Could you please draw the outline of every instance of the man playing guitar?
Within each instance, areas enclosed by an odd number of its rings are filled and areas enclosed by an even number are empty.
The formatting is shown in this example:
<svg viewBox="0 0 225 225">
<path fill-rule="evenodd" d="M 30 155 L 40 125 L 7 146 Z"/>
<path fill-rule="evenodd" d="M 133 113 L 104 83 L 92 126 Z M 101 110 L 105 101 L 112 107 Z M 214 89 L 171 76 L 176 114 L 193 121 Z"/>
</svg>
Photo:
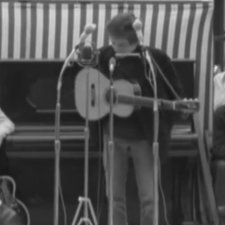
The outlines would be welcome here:
<svg viewBox="0 0 225 225">
<path fill-rule="evenodd" d="M 125 80 L 131 83 L 137 83 L 141 89 L 141 96 L 152 98 L 154 95 L 154 85 L 152 81 L 154 78 L 152 72 L 156 74 L 157 97 L 161 99 L 174 100 L 179 100 L 181 93 L 181 85 L 169 57 L 160 50 L 151 48 L 143 48 L 140 38 L 140 30 L 137 31 L 134 25 L 136 18 L 132 13 L 124 13 L 116 16 L 108 23 L 107 28 L 111 42 L 111 45 L 100 48 L 98 68 L 101 73 L 108 79 L 110 79 L 110 67 L 113 66 L 113 81 Z M 126 206 L 126 184 L 128 168 L 128 159 L 130 155 L 133 162 L 140 203 L 140 225 L 146 225 L 153 224 L 154 198 L 153 185 L 153 161 L 152 146 L 154 130 L 153 126 L 154 122 L 153 110 L 145 107 L 139 107 L 127 117 L 121 117 L 116 115 L 114 119 L 114 145 L 113 176 L 113 224 L 118 225 L 123 225 L 128 224 Z M 159 110 L 159 151 L 160 159 L 162 162 L 166 158 L 172 125 L 176 115 L 175 111 Z M 109 154 L 108 150 L 109 132 L 109 120 L 107 116 L 102 119 L 104 138 L 104 165 L 106 176 L 106 185 L 109 186 Z M 151 58 L 153 65 L 152 69 L 143 54 L 146 50 Z M 112 57 L 116 57 L 116 55 L 122 56 L 117 58 L 115 65 L 111 61 Z M 126 53 L 130 57 L 126 57 Z M 141 57 L 134 57 L 137 55 Z"/>
</svg>

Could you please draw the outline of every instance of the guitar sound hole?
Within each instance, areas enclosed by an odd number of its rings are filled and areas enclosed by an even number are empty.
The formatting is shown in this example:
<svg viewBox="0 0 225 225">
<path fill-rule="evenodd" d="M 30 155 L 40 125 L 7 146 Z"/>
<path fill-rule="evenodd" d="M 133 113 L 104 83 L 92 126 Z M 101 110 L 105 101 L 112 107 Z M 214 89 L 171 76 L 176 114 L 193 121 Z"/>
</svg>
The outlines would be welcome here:
<svg viewBox="0 0 225 225">
<path fill-rule="evenodd" d="M 96 102 L 95 101 L 95 85 L 93 84 L 91 84 L 91 106 L 95 106 Z"/>
</svg>

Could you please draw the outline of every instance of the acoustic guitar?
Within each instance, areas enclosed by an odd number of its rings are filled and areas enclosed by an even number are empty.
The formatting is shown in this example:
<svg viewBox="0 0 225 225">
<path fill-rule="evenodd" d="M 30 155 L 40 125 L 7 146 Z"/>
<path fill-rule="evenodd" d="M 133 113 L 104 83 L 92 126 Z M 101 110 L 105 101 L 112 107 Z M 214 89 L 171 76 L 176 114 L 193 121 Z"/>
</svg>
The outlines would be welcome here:
<svg viewBox="0 0 225 225">
<path fill-rule="evenodd" d="M 155 100 L 154 98 L 146 97 L 138 95 L 136 94 L 141 92 L 141 88 L 136 83 L 134 84 L 126 80 L 121 79 L 113 81 L 112 89 L 110 92 L 110 80 L 108 79 L 102 74 L 97 70 L 93 68 L 83 68 L 77 75 L 75 81 L 75 104 L 78 112 L 83 118 L 87 118 L 90 120 L 97 120 L 107 115 L 110 109 L 109 105 L 111 93 L 113 97 L 113 113 L 120 117 L 127 117 L 131 115 L 136 106 L 141 106 L 146 107 L 153 108 L 155 101 L 158 105 L 159 109 L 170 110 L 183 111 L 191 113 L 199 110 L 199 101 L 197 100 L 188 99 L 174 101 L 170 100 L 160 99 Z"/>
<path fill-rule="evenodd" d="M 27 208 L 24 203 L 15 197 L 16 187 L 15 181 L 14 181 L 12 177 L 8 176 L 0 176 L 0 224 L 3 225 L 30 225 L 30 216 Z"/>
</svg>

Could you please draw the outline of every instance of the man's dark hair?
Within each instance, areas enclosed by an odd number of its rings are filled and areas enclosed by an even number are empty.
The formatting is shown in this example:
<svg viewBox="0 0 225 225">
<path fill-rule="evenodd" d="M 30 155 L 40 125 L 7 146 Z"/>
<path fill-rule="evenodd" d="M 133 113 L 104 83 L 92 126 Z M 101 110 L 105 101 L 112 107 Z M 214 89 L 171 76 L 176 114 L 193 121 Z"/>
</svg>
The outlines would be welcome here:
<svg viewBox="0 0 225 225">
<path fill-rule="evenodd" d="M 135 17 L 132 13 L 128 12 L 130 13 L 125 13 L 119 14 L 111 19 L 107 26 L 107 29 L 110 35 L 117 38 L 124 38 L 130 43 L 128 44 L 133 44 L 138 42 L 138 39 L 135 31 L 133 27 L 133 22 L 135 21 Z"/>
</svg>

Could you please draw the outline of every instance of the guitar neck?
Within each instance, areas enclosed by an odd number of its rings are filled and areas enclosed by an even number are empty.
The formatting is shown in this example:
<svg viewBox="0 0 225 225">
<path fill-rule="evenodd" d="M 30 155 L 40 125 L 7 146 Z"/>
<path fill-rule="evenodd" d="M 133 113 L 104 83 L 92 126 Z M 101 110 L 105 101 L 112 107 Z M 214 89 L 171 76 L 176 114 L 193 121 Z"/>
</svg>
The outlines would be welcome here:
<svg viewBox="0 0 225 225">
<path fill-rule="evenodd" d="M 157 99 L 156 99 L 159 109 L 170 110 L 174 110 L 178 111 L 185 110 L 197 111 L 198 109 L 198 101 L 189 100 L 187 101 L 181 100 L 177 101 L 173 100 Z M 147 107 L 148 108 L 153 108 L 154 104 L 154 98 L 145 97 L 141 96 L 135 96 L 121 95 L 117 95 L 117 102 L 121 103 L 134 105 L 139 106 Z"/>
</svg>

